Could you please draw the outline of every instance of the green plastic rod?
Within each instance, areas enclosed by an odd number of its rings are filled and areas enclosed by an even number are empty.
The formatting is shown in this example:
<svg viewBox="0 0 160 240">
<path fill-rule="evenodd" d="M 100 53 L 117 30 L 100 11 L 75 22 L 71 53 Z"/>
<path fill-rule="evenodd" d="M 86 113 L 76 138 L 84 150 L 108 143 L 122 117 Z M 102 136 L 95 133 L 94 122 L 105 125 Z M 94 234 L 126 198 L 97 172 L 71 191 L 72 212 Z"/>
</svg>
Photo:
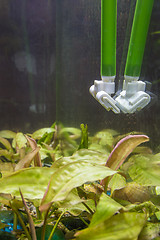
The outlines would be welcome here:
<svg viewBox="0 0 160 240">
<path fill-rule="evenodd" d="M 117 0 L 101 0 L 101 76 L 115 76 L 116 74 L 116 36 L 117 16 Z"/>
<path fill-rule="evenodd" d="M 139 77 L 141 72 L 141 68 L 144 52 L 146 41 L 149 26 L 154 0 L 137 0 L 135 11 L 132 28 L 130 40 L 129 45 L 127 58 L 125 70 L 125 75 L 128 76 L 135 77 Z"/>
</svg>

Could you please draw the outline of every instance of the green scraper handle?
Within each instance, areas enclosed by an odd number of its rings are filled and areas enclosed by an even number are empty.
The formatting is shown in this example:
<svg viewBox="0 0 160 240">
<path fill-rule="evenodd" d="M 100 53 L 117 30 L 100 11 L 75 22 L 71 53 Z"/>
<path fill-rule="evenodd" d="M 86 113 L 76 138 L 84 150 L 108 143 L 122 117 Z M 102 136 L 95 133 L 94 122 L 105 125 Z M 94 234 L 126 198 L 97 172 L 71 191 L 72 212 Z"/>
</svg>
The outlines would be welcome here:
<svg viewBox="0 0 160 240">
<path fill-rule="evenodd" d="M 117 16 L 117 0 L 101 0 L 101 76 L 115 76 L 116 74 L 116 36 Z"/>
<path fill-rule="evenodd" d="M 141 68 L 144 52 L 146 41 L 149 26 L 150 22 L 150 19 L 152 11 L 154 0 L 137 0 L 135 11 L 132 28 L 127 58 L 124 76 L 138 77 L 140 76 Z"/>
</svg>

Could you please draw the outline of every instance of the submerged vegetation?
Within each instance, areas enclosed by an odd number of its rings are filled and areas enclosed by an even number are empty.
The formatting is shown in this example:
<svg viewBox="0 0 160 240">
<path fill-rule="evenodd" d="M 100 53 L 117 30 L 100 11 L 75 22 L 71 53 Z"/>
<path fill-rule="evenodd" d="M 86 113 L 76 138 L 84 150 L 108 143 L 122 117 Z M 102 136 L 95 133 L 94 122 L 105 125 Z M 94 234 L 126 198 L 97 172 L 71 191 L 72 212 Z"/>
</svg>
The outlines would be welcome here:
<svg viewBox="0 0 160 240">
<path fill-rule="evenodd" d="M 50 128 L 46 128 L 40 129 L 31 134 L 16 133 L 8 130 L 0 131 L 0 235 L 7 239 L 32 240 L 56 239 L 99 240 L 130 240 L 141 240 L 160 239 L 160 153 L 154 154 L 148 145 L 149 137 L 145 135 L 137 133 L 133 133 L 122 135 L 111 129 L 107 129 L 98 132 L 91 137 L 88 133 L 88 127 L 81 123 L 81 129 L 65 127 L 61 124 L 54 123 Z"/>
</svg>

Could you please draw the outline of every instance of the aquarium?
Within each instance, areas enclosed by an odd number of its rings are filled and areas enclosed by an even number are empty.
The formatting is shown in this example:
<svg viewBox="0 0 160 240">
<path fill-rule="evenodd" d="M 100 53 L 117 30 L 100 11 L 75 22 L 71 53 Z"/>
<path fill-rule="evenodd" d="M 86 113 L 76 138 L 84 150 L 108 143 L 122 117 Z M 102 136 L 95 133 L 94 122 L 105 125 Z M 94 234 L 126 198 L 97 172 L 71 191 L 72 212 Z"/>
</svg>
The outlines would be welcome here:
<svg viewBox="0 0 160 240">
<path fill-rule="evenodd" d="M 83 240 L 116 239 L 135 239 L 142 240 L 159 239 L 160 231 L 160 171 L 159 167 L 160 159 L 160 26 L 160 0 L 154 0 L 14 0 L 0 0 L 0 107 L 0 238 L 7 239 L 27 239 L 32 240 L 57 239 L 78 239 Z M 115 222 L 120 223 L 116 228 Z"/>
</svg>

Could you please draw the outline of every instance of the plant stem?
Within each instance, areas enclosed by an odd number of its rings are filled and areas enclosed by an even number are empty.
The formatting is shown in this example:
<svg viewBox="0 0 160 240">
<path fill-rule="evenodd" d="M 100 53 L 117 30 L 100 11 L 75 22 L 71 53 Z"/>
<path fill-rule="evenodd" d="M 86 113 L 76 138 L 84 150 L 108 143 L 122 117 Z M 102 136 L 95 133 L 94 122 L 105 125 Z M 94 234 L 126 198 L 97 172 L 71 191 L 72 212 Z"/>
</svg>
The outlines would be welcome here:
<svg viewBox="0 0 160 240">
<path fill-rule="evenodd" d="M 88 227 L 90 225 L 83 219 L 84 218 L 79 215 L 78 217 L 79 217 L 84 224 Z"/>
<path fill-rule="evenodd" d="M 39 207 L 36 207 L 37 218 L 40 219 L 42 219 L 42 216 L 40 210 L 39 212 Z"/>
<path fill-rule="evenodd" d="M 16 231 L 17 229 L 17 224 L 18 220 L 17 222 L 18 218 L 17 215 L 14 211 L 13 224 L 13 230 Z"/>
<path fill-rule="evenodd" d="M 54 233 L 58 224 L 60 221 L 63 215 L 66 211 L 63 211 L 56 222 L 56 224 L 55 224 L 49 237 L 48 240 L 51 240 Z"/>
<path fill-rule="evenodd" d="M 14 208 L 11 204 L 11 207 L 13 211 L 17 216 L 25 233 L 28 239 L 28 240 L 32 240 L 32 239 L 27 228 L 26 227 L 24 222 L 21 216 L 16 208 Z"/>
<path fill-rule="evenodd" d="M 50 208 L 48 208 L 48 210 L 46 212 L 43 225 L 41 236 L 41 240 L 45 240 L 45 233 L 47 221 L 48 215 Z"/>
<path fill-rule="evenodd" d="M 92 209 L 84 202 L 81 203 L 87 208 L 89 212 L 93 215 L 94 211 L 93 213 Z"/>
</svg>

